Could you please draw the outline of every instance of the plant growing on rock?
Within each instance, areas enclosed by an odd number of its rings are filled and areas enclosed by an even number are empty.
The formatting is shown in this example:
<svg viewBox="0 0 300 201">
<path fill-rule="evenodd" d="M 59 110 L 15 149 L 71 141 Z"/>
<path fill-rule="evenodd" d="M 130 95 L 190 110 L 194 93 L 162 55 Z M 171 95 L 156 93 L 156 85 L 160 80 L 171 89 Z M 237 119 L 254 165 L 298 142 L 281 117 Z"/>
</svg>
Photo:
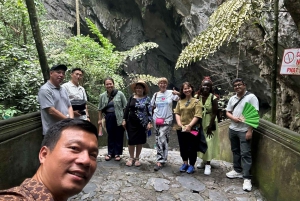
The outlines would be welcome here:
<svg viewBox="0 0 300 201">
<path fill-rule="evenodd" d="M 177 61 L 175 69 L 186 67 L 191 63 L 198 61 L 217 51 L 222 45 L 226 41 L 229 43 L 239 32 L 242 25 L 247 22 L 251 19 L 261 14 L 262 9 L 265 4 L 264 0 L 228 0 L 221 5 L 212 15 L 209 20 L 209 24 L 208 28 L 195 37 L 192 41 L 181 53 Z"/>
<path fill-rule="evenodd" d="M 69 66 L 75 67 L 79 67 L 85 70 L 85 77 L 83 85 L 86 90 L 90 100 L 93 103 L 98 103 L 98 95 L 104 90 L 103 81 L 108 76 L 114 79 L 116 88 L 120 88 L 121 89 L 125 87 L 122 71 L 122 67 L 126 65 L 126 59 L 133 60 L 139 58 L 145 55 L 148 50 L 159 47 L 156 43 L 143 43 L 136 46 L 127 51 L 121 52 L 114 50 L 115 46 L 106 38 L 103 35 L 89 19 L 85 19 L 90 30 L 97 38 L 100 42 L 100 44 L 89 36 L 76 36 L 68 38 L 65 41 L 66 46 L 59 51 L 54 51 L 47 53 L 50 54 L 49 61 L 53 63 L 65 63 Z"/>
</svg>

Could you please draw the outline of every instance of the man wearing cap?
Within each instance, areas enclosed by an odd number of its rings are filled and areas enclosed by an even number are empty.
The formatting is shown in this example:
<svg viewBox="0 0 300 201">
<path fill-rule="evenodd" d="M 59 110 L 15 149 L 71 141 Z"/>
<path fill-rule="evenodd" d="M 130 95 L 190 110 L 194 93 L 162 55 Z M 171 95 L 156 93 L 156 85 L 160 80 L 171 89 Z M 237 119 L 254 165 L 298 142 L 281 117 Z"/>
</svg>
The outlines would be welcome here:
<svg viewBox="0 0 300 201">
<path fill-rule="evenodd" d="M 81 68 L 73 68 L 71 72 L 71 80 L 68 82 L 63 84 L 62 87 L 65 88 L 69 96 L 70 101 L 77 100 L 82 100 L 86 102 L 87 100 L 87 96 L 85 90 L 82 86 L 80 86 L 79 82 L 82 80 L 84 72 Z M 82 110 L 82 111 L 74 109 L 74 118 L 77 118 L 85 120 L 90 120 L 89 117 L 88 111 L 87 104 L 85 104 L 85 110 Z"/>
<path fill-rule="evenodd" d="M 50 69 L 50 78 L 40 89 L 38 95 L 38 100 L 40 104 L 40 108 L 43 130 L 43 135 L 45 135 L 47 131 L 52 125 L 60 120 L 68 118 L 73 118 L 74 116 L 73 111 L 67 92 L 64 88 L 60 87 L 60 85 L 63 81 L 65 76 L 65 72 L 67 69 L 66 65 L 61 64 L 55 65 Z"/>
</svg>

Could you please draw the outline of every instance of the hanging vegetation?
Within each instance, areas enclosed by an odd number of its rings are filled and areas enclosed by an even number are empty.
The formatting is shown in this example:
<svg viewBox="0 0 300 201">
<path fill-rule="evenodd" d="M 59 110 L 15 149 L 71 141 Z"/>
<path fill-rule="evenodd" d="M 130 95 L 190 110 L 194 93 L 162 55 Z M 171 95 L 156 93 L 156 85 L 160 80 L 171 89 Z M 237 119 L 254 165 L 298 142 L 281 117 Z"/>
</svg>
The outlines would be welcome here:
<svg viewBox="0 0 300 201">
<path fill-rule="evenodd" d="M 256 17 L 260 14 L 265 3 L 263 0 L 228 0 L 221 5 L 211 16 L 209 20 L 209 25 L 207 29 L 202 32 L 192 40 L 190 44 L 182 51 L 177 61 L 175 69 L 187 67 L 190 63 L 198 61 L 217 51 L 221 47 L 226 40 L 229 43 L 238 33 L 242 25 L 254 17 Z"/>
<path fill-rule="evenodd" d="M 49 58 L 50 63 L 64 63 L 71 67 L 81 67 L 85 72 L 85 77 L 83 85 L 87 92 L 89 99 L 92 103 L 98 103 L 98 97 L 100 93 L 104 91 L 103 80 L 107 77 L 111 77 L 114 79 L 116 88 L 123 89 L 125 85 L 122 73 L 122 66 L 126 67 L 126 60 L 128 59 L 133 60 L 145 55 L 148 50 L 159 47 L 156 43 L 143 43 L 138 45 L 127 51 L 121 52 L 114 50 L 115 46 L 106 38 L 88 18 L 86 21 L 90 30 L 97 38 L 100 42 L 100 44 L 89 36 L 76 36 L 67 38 L 65 42 L 66 46 L 60 51 L 52 52 Z"/>
</svg>

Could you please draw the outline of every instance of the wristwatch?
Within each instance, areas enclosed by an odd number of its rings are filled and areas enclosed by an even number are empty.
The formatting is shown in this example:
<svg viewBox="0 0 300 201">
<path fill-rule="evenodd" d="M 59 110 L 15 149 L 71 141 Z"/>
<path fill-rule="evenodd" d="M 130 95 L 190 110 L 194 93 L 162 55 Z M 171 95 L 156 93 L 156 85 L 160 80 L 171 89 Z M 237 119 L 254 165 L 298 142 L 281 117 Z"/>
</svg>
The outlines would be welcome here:
<svg viewBox="0 0 300 201">
<path fill-rule="evenodd" d="M 91 117 L 87 115 L 87 118 L 89 118 Z"/>
</svg>

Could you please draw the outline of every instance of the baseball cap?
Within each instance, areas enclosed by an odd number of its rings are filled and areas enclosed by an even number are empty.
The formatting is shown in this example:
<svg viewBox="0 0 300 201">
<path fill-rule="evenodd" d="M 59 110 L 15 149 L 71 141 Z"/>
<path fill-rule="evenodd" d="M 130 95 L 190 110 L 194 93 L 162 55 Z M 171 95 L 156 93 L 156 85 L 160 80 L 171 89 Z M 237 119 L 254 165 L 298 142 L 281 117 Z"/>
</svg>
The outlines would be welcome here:
<svg viewBox="0 0 300 201">
<path fill-rule="evenodd" d="M 56 70 L 61 69 L 65 71 L 67 70 L 67 66 L 63 64 L 57 64 L 59 65 L 55 65 L 51 67 L 50 71 L 52 71 Z"/>
</svg>

